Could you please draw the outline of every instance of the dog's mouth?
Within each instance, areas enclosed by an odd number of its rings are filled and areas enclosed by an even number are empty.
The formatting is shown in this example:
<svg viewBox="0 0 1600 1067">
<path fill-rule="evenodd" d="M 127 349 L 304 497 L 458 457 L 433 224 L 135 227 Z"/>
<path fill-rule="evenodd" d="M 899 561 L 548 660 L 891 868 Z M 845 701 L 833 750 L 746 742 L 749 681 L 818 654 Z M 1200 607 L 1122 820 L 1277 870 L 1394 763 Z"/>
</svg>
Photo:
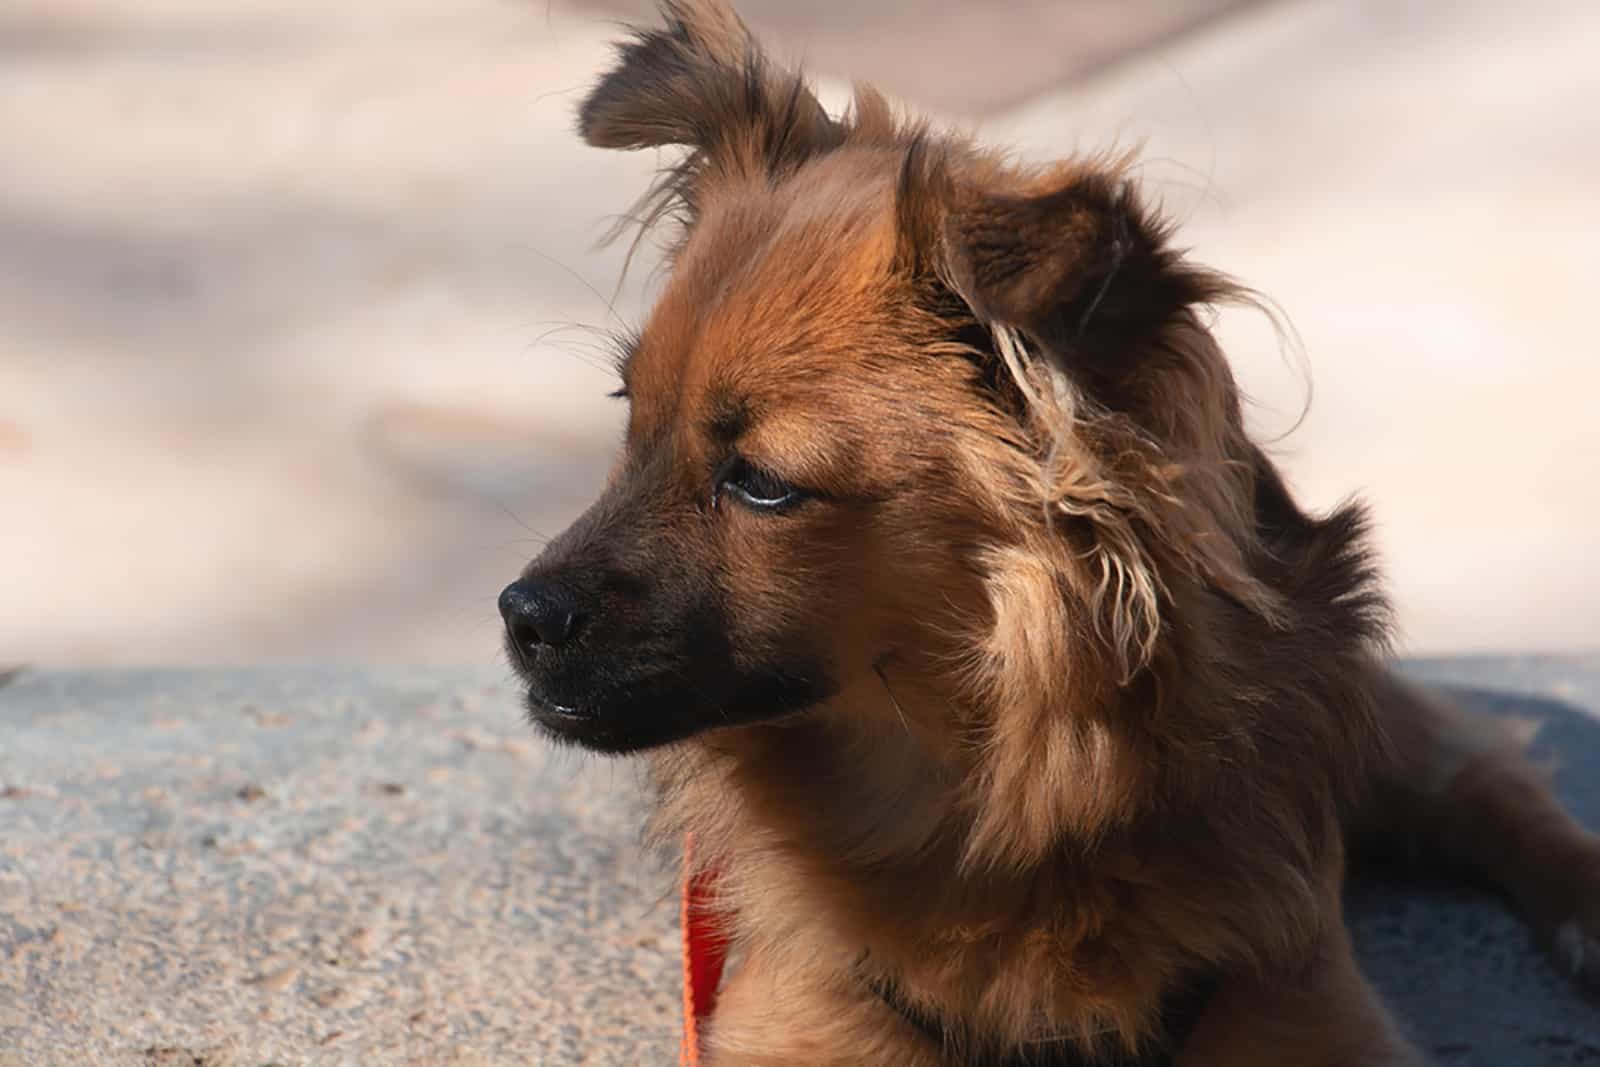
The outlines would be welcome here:
<svg viewBox="0 0 1600 1067">
<path fill-rule="evenodd" d="M 626 747 L 619 749 L 606 741 L 618 732 L 614 729 L 608 729 L 603 719 L 591 709 L 552 701 L 541 695 L 537 688 L 529 688 L 526 699 L 527 716 L 530 723 L 554 739 L 600 750 L 614 750 L 627 751 Z"/>
<path fill-rule="evenodd" d="M 527 721 L 552 739 L 607 754 L 625 754 L 681 740 L 703 730 L 721 715 L 703 686 L 691 684 L 681 671 L 636 663 L 549 650 L 531 656 L 513 649 L 510 660 L 525 684 L 525 705 Z"/>
<path fill-rule="evenodd" d="M 623 755 L 683 740 L 713 725 L 720 716 L 716 709 L 698 709 L 659 684 L 637 684 L 587 694 L 581 701 L 563 696 L 559 700 L 535 681 L 529 684 L 526 699 L 527 717 L 531 724 L 556 741 L 578 745 L 601 754 Z"/>
<path fill-rule="evenodd" d="M 675 743 L 708 731 L 765 723 L 806 711 L 831 695 L 836 686 L 822 669 L 799 672 L 776 669 L 741 671 L 729 668 L 698 679 L 680 671 L 653 671 L 624 680 L 574 685 L 522 662 L 516 665 L 527 684 L 525 708 L 529 722 L 552 739 L 604 754 L 623 755 Z"/>
<path fill-rule="evenodd" d="M 543 699 L 530 690 L 529 698 L 530 712 L 537 714 L 541 717 L 548 716 L 558 720 L 581 720 L 589 717 L 581 710 L 575 706 L 561 704 Z"/>
</svg>

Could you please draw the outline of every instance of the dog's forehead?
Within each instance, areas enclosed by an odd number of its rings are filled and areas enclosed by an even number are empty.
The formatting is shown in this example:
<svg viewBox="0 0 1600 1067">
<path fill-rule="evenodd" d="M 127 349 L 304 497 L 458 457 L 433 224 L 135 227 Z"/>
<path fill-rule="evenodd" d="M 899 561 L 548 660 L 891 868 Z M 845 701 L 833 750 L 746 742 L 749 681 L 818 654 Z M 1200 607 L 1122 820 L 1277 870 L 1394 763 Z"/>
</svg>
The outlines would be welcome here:
<svg viewBox="0 0 1600 1067">
<path fill-rule="evenodd" d="M 811 164 L 776 187 L 766 181 L 730 182 L 712 191 L 673 268 L 672 277 L 650 316 L 627 372 L 634 404 L 658 409 L 653 418 L 711 418 L 749 406 L 768 406 L 860 374 L 863 362 L 855 357 L 889 326 L 898 289 L 892 268 L 895 247 L 892 164 L 874 153 L 840 153 L 840 158 Z"/>
</svg>

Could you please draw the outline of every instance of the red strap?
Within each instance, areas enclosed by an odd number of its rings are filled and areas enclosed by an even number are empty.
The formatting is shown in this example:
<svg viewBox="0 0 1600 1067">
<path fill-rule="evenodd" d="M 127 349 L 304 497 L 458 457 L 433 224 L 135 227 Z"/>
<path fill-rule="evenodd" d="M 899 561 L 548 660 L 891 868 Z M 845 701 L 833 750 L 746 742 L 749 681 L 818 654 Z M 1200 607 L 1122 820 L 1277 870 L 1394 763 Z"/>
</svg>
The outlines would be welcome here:
<svg viewBox="0 0 1600 1067">
<path fill-rule="evenodd" d="M 718 929 L 710 909 L 711 891 L 715 876 L 714 870 L 693 874 L 693 834 L 688 834 L 684 844 L 684 876 L 681 907 L 681 921 L 683 944 L 683 979 L 684 1025 L 680 1056 L 680 1067 L 697 1067 L 700 1062 L 699 1025 L 714 1010 L 727 952 L 727 941 Z"/>
</svg>

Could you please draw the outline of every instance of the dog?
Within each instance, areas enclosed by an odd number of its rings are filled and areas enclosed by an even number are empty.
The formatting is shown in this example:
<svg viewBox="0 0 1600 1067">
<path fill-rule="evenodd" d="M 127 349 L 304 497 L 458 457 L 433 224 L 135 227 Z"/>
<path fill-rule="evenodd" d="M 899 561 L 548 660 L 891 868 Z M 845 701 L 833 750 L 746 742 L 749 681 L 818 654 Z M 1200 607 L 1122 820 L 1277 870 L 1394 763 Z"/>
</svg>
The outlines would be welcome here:
<svg viewBox="0 0 1600 1067">
<path fill-rule="evenodd" d="M 798 74 L 773 63 L 720 1 L 664 0 L 664 27 L 637 31 L 579 109 L 580 135 L 594 147 L 680 149 L 638 209 L 642 222 L 674 233 L 660 301 L 619 355 L 627 441 L 600 498 L 501 594 L 507 645 L 535 725 L 555 740 L 605 754 L 646 754 L 662 842 L 691 833 L 735 961 L 704 1039 L 708 1065 L 1335 1067 L 1421 1063 L 1357 968 L 1340 909 L 1349 857 L 1369 851 L 1400 855 L 1504 890 L 1573 979 L 1600 985 L 1600 843 L 1563 811 L 1516 741 L 1385 668 L 1388 611 L 1359 505 L 1310 515 L 1242 424 L 1239 393 L 1206 311 L 1247 295 L 1181 253 L 1116 156 L 1033 167 L 896 115 L 878 92 L 860 87 L 842 118 L 827 113 Z"/>
</svg>

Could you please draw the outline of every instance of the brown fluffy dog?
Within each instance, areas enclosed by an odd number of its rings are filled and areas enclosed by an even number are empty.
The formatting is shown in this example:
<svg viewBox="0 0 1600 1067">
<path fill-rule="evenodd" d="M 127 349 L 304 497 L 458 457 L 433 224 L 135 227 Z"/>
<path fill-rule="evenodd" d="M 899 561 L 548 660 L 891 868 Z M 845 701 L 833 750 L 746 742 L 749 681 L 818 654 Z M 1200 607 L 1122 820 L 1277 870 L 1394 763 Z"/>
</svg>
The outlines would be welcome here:
<svg viewBox="0 0 1600 1067">
<path fill-rule="evenodd" d="M 529 684 L 531 717 L 553 736 L 608 753 L 650 749 L 662 833 L 695 832 L 701 858 L 721 872 L 719 903 L 739 955 L 707 1039 L 710 1064 L 981 1064 L 1384 1065 L 1416 1062 L 1357 970 L 1339 910 L 1348 846 L 1372 842 L 1489 881 L 1508 892 L 1575 977 L 1600 975 L 1600 851 L 1499 733 L 1391 677 L 1380 664 L 1385 615 L 1358 508 L 1308 516 L 1242 426 L 1238 392 L 1202 310 L 1238 292 L 1174 250 L 1117 161 L 1075 160 L 1037 169 L 894 119 L 880 95 L 863 88 L 845 119 L 830 118 L 799 78 L 770 64 L 725 7 L 668 0 L 665 29 L 638 33 L 581 109 L 582 136 L 599 147 L 686 147 L 646 202 L 646 219 L 680 226 L 669 284 L 621 366 L 630 409 L 626 447 L 602 497 L 502 595 L 512 656 Z"/>
</svg>

